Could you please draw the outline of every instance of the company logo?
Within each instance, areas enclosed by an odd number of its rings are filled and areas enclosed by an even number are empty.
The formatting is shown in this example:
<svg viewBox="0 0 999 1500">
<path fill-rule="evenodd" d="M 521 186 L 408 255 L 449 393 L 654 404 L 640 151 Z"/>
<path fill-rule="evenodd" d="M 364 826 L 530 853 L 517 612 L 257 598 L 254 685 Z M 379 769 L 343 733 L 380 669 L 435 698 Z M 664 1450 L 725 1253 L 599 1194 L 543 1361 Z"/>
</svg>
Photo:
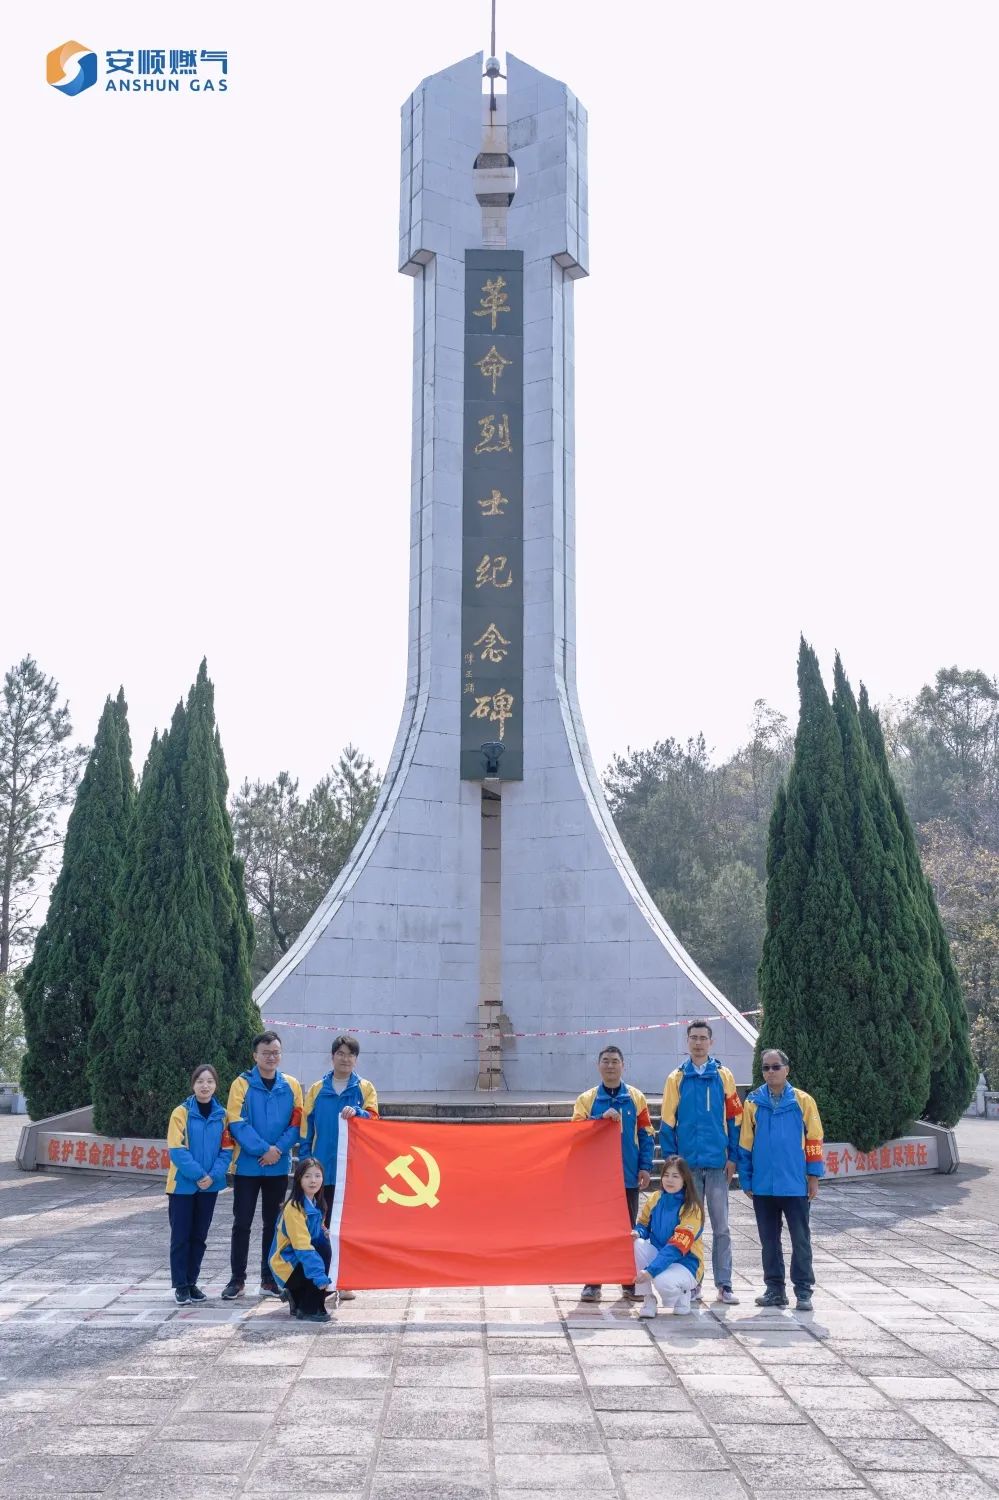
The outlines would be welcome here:
<svg viewBox="0 0 999 1500">
<path fill-rule="evenodd" d="M 412 1191 L 408 1194 L 399 1193 L 384 1183 L 379 1192 L 377 1202 L 382 1203 L 391 1202 L 399 1206 L 437 1206 L 439 1201 L 437 1194 L 441 1179 L 440 1169 L 436 1161 L 428 1152 L 414 1145 L 412 1149 L 419 1155 L 427 1169 L 427 1180 L 423 1181 L 412 1169 L 415 1157 L 407 1154 L 396 1158 L 387 1165 L 385 1170 L 390 1177 L 402 1179 Z"/>
<path fill-rule="evenodd" d="M 228 91 L 228 53 L 226 49 L 146 47 L 101 49 L 103 57 L 103 91 L 107 93 L 223 94 Z M 98 82 L 98 53 L 76 41 L 70 41 L 48 53 L 46 76 L 49 83 L 65 94 L 77 94 Z"/>
<path fill-rule="evenodd" d="M 46 75 L 48 83 L 65 95 L 77 95 L 97 82 L 98 64 L 96 53 L 81 43 L 71 40 L 47 54 Z"/>
</svg>

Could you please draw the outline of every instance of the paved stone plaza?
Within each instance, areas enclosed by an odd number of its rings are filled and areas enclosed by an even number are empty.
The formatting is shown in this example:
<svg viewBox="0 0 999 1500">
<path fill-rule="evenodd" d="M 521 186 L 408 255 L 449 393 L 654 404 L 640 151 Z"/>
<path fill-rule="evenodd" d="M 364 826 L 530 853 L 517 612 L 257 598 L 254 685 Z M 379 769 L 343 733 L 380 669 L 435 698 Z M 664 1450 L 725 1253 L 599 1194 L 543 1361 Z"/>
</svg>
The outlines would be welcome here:
<svg viewBox="0 0 999 1500">
<path fill-rule="evenodd" d="M 754 1225 L 747 1201 L 733 1194 L 738 1307 L 642 1324 L 634 1307 L 608 1298 L 597 1310 L 579 1305 L 576 1287 L 366 1293 L 344 1308 L 330 1328 L 295 1326 L 279 1303 L 256 1301 L 175 1310 L 166 1273 L 167 1223 L 163 1191 L 146 1182 L 18 1171 L 12 1161 L 18 1123 L 0 1116 L 0 1495 L 207 1497 L 273 1493 L 284 1500 L 326 1495 L 346 1500 L 589 1500 L 764 1496 L 823 1500 L 845 1489 L 900 1500 L 970 1500 L 999 1492 L 999 1189 L 999 1122 L 965 1122 L 958 1131 L 965 1163 L 958 1174 L 824 1189 L 815 1213 L 817 1285 L 815 1314 L 762 1313 L 751 1304 L 760 1283 Z M 216 1294 L 227 1277 L 228 1193 L 217 1212 L 202 1283 Z"/>
</svg>

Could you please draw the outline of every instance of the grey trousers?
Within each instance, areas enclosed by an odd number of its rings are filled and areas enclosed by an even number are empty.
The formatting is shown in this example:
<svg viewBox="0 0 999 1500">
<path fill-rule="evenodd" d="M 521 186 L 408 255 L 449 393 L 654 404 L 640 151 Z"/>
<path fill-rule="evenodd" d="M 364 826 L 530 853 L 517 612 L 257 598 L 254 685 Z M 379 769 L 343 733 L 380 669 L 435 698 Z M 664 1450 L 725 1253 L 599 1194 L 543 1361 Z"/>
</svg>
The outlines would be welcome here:
<svg viewBox="0 0 999 1500">
<path fill-rule="evenodd" d="M 732 1248 L 729 1224 L 729 1189 L 725 1168 L 707 1168 L 691 1167 L 692 1175 L 710 1221 L 712 1237 L 712 1273 L 716 1287 L 732 1287 Z"/>
</svg>

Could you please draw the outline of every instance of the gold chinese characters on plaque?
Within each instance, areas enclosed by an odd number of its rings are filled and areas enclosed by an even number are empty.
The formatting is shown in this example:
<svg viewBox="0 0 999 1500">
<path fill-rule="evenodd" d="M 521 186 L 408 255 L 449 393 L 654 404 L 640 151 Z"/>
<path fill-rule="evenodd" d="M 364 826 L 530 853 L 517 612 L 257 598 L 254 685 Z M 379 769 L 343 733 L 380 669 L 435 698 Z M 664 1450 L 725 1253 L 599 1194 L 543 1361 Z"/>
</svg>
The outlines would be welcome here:
<svg viewBox="0 0 999 1500">
<path fill-rule="evenodd" d="M 509 426 L 509 415 L 504 413 L 497 418 L 495 414 L 477 419 L 480 430 L 480 439 L 473 449 L 475 455 L 486 453 L 513 452 Z"/>
<path fill-rule="evenodd" d="M 487 552 L 476 566 L 475 575 L 475 589 L 491 586 L 500 590 L 512 586 L 513 577 L 507 556 L 498 554 L 493 557 Z"/>
<path fill-rule="evenodd" d="M 508 283 L 499 273 L 495 279 L 489 278 L 481 287 L 480 309 L 474 311 L 473 316 L 480 318 L 490 317 L 490 331 L 495 333 L 497 329 L 497 320 L 501 315 L 510 314 L 512 310 L 508 304 L 508 293 L 504 290 Z"/>
<path fill-rule="evenodd" d="M 484 378 L 491 379 L 491 386 L 492 396 L 496 396 L 497 382 L 502 376 L 505 369 L 513 362 L 500 354 L 494 344 L 485 355 L 480 359 L 476 363 Z"/>
<path fill-rule="evenodd" d="M 490 623 L 482 634 L 473 644 L 477 647 L 482 647 L 479 658 L 495 664 L 501 664 L 508 654 L 511 642 L 502 635 L 495 623 Z"/>
<path fill-rule="evenodd" d="M 506 722 L 512 715 L 515 702 L 514 696 L 505 687 L 490 695 L 476 696 L 475 705 L 469 714 L 469 718 L 482 719 L 498 724 L 498 736 L 501 741 L 504 739 Z"/>
<path fill-rule="evenodd" d="M 505 508 L 509 503 L 509 499 L 498 490 L 494 488 L 489 497 L 478 500 L 477 504 L 482 512 L 483 518 L 500 516 L 504 514 Z"/>
</svg>

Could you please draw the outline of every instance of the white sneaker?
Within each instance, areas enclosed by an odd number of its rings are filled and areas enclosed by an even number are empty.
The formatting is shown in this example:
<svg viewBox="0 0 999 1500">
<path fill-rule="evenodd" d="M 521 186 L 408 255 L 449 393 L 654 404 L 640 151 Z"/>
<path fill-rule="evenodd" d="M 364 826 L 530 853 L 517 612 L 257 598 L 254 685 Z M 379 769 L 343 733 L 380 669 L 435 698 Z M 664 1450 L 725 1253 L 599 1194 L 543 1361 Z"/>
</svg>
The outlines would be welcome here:
<svg viewBox="0 0 999 1500">
<path fill-rule="evenodd" d="M 703 1286 L 699 1282 L 689 1293 L 689 1299 L 694 1302 L 698 1302 L 702 1300 Z"/>
<path fill-rule="evenodd" d="M 716 1298 L 716 1302 L 730 1305 L 739 1305 L 739 1299 L 731 1289 L 727 1287 L 721 1287 L 717 1289 Z"/>
<path fill-rule="evenodd" d="M 658 1313 L 658 1303 L 655 1295 L 649 1295 L 644 1298 L 639 1314 L 640 1317 L 645 1319 L 656 1318 Z"/>
<path fill-rule="evenodd" d="M 678 1298 L 673 1307 L 673 1312 L 675 1316 L 683 1316 L 690 1315 L 692 1311 L 691 1303 L 692 1295 L 690 1292 L 684 1292 Z"/>
</svg>

